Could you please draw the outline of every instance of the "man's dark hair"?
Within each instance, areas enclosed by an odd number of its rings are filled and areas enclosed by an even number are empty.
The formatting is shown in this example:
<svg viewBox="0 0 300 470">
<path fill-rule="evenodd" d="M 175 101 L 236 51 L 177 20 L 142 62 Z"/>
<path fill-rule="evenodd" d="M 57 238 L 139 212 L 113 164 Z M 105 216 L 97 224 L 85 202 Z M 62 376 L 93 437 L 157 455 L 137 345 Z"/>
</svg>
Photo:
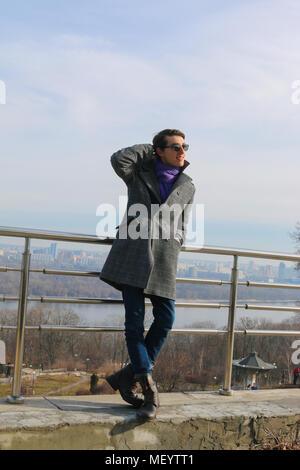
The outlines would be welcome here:
<svg viewBox="0 0 300 470">
<path fill-rule="evenodd" d="M 181 131 L 177 129 L 164 129 L 154 136 L 154 137 L 152 141 L 154 149 L 155 151 L 159 146 L 159 148 L 164 149 L 167 144 L 166 140 L 166 136 L 181 136 L 184 140 L 185 138 L 185 134 Z"/>
</svg>

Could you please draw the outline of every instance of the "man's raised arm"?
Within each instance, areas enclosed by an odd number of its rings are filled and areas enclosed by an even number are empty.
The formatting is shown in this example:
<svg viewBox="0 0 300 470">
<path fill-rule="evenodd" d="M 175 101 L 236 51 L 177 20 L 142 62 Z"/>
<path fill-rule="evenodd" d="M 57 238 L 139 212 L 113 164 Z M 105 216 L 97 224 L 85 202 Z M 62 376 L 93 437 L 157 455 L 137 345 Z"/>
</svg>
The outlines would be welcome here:
<svg viewBox="0 0 300 470">
<path fill-rule="evenodd" d="M 136 145 L 122 149 L 118 151 L 111 156 L 111 164 L 117 175 L 123 179 L 125 183 L 128 183 L 135 174 L 136 169 L 143 161 L 147 160 L 151 160 L 153 157 L 153 148 L 152 144 L 136 144 Z"/>
</svg>

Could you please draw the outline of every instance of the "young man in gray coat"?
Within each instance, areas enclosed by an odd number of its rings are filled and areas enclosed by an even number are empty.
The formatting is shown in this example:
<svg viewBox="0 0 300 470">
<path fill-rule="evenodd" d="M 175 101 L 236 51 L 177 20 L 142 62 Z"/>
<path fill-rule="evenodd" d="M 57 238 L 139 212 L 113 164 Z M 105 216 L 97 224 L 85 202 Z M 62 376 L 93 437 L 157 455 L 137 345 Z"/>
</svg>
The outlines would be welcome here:
<svg viewBox="0 0 300 470">
<path fill-rule="evenodd" d="M 118 233 L 101 272 L 100 278 L 121 291 L 125 308 L 125 337 L 131 364 L 105 379 L 115 390 L 119 389 L 124 400 L 137 408 L 137 416 L 149 419 L 155 418 L 158 405 L 158 394 L 151 372 L 159 352 L 171 329 L 175 318 L 176 279 L 178 256 L 185 239 L 188 216 L 194 196 L 195 188 L 190 177 L 183 172 L 189 164 L 184 158 L 188 149 L 184 133 L 175 129 L 164 129 L 153 138 L 153 144 L 142 144 L 122 149 L 112 155 L 111 163 L 117 175 L 123 179 L 128 188 L 128 202 L 125 216 L 119 227 Z M 145 297 L 151 298 L 154 320 L 146 336 L 144 336 Z M 138 381 L 142 385 L 144 401 L 135 393 Z"/>
</svg>

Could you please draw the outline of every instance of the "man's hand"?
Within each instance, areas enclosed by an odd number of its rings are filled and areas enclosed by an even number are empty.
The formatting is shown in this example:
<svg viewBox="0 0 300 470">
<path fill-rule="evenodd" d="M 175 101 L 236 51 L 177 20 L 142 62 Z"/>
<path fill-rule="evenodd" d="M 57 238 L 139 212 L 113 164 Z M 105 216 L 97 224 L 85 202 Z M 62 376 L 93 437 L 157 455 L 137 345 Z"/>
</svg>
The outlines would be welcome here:
<svg viewBox="0 0 300 470">
<path fill-rule="evenodd" d="M 175 237 L 174 237 L 176 241 L 180 244 L 181 247 L 183 243 L 183 240 L 180 234 L 176 233 Z"/>
</svg>

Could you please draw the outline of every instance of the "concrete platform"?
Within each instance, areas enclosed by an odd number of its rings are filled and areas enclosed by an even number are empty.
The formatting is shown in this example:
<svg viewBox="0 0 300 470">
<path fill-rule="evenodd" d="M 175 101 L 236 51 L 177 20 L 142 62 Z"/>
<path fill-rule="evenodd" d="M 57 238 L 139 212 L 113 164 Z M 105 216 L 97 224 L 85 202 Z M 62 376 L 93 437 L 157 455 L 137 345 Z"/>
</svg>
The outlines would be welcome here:
<svg viewBox="0 0 300 470">
<path fill-rule="evenodd" d="M 9 404 L 4 398 L 0 399 L 0 450 L 164 450 L 209 450 L 248 449 L 255 444 L 260 444 L 266 440 L 265 428 L 277 433 L 288 435 L 300 426 L 300 389 L 288 389 L 248 391 L 235 391 L 232 397 L 213 392 L 160 393 L 160 406 L 156 420 L 145 422 L 136 419 L 135 411 L 130 405 L 126 405 L 118 394 L 114 395 L 75 396 L 65 397 L 42 397 L 26 398 L 24 404 Z"/>
</svg>

